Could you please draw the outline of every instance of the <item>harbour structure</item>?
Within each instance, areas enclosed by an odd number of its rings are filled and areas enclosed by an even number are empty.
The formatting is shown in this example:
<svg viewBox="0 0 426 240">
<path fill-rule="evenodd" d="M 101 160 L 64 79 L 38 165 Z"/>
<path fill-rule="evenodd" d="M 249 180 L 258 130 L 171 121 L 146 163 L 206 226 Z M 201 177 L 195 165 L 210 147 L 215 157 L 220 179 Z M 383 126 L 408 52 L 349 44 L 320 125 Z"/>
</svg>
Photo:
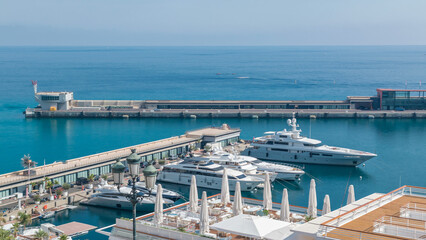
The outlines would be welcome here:
<svg viewBox="0 0 426 240">
<path fill-rule="evenodd" d="M 261 211 L 251 211 L 251 209 L 262 209 L 262 200 L 244 198 L 245 209 L 242 214 L 234 216 L 226 211 L 227 206 L 220 207 L 221 202 L 217 195 L 210 196 L 208 201 L 210 212 L 210 233 L 201 235 L 193 225 L 198 226 L 200 219 L 200 215 L 196 213 L 188 213 L 188 202 L 163 210 L 164 221 L 160 224 L 153 223 L 154 213 L 147 214 L 137 218 L 136 230 L 139 237 L 149 237 L 155 239 L 195 239 L 199 240 L 210 239 L 239 239 L 298 240 L 331 239 L 339 240 L 356 239 L 377 239 L 390 240 L 423 239 L 426 234 L 426 188 L 413 186 L 403 186 L 386 194 L 374 193 L 335 210 L 322 214 L 322 210 L 318 210 L 318 216 L 308 220 L 304 217 L 309 212 L 307 208 L 289 205 L 291 218 L 283 221 L 280 217 L 274 219 L 274 214 L 278 214 L 281 209 L 279 203 L 274 203 L 266 218 Z M 108 235 L 111 240 L 122 239 L 129 239 L 132 222 L 124 219 L 116 219 L 116 224 L 95 230 L 99 233 Z"/>
<path fill-rule="evenodd" d="M 90 174 L 99 175 L 110 173 L 112 164 L 114 164 L 116 159 L 120 159 L 124 162 L 125 158 L 131 153 L 131 149 L 136 149 L 136 153 L 141 156 L 143 161 L 159 160 L 184 154 L 194 148 L 198 148 L 208 143 L 222 145 L 226 145 L 239 141 L 240 129 L 231 128 L 225 124 L 220 127 L 210 127 L 192 131 L 189 131 L 182 135 L 141 144 L 86 156 L 36 167 L 30 169 L 32 171 L 23 170 L 0 175 L 0 200 L 14 197 L 26 193 L 26 187 L 31 192 L 31 183 L 43 182 L 44 178 L 48 177 L 53 181 L 57 181 L 61 184 L 66 183 L 73 183 L 80 177 L 88 177 Z"/>
<path fill-rule="evenodd" d="M 187 118 L 206 117 L 256 118 L 261 117 L 288 117 L 293 112 L 297 112 L 299 117 L 309 117 L 313 116 L 327 118 L 368 118 L 372 116 L 380 118 L 426 118 L 426 107 L 425 90 L 405 90 L 377 89 L 377 96 L 349 96 L 344 100 L 305 101 L 299 100 L 266 101 L 262 100 L 142 100 L 75 100 L 72 92 L 37 92 L 37 83 L 34 88 L 35 98 L 39 105 L 35 108 L 28 108 L 23 112 L 26 118 L 105 118 L 130 117 L 134 118 L 163 117 Z M 406 110 L 396 112 L 393 110 Z"/>
</svg>

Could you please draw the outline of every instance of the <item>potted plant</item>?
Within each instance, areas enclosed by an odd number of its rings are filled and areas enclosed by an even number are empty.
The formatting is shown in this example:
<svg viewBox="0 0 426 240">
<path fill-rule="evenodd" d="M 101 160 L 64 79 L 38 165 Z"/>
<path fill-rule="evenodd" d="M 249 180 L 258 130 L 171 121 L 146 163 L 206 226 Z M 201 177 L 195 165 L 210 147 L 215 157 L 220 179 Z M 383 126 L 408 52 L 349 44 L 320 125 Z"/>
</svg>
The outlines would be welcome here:
<svg viewBox="0 0 426 240">
<path fill-rule="evenodd" d="M 41 200 L 41 198 L 39 194 L 37 194 L 33 196 L 33 200 L 35 201 L 35 204 L 39 205 Z"/>
<path fill-rule="evenodd" d="M 69 196 L 68 195 L 68 191 L 71 187 L 72 186 L 68 183 L 64 183 L 62 187 L 63 187 L 64 190 L 63 195 L 65 197 Z"/>
<path fill-rule="evenodd" d="M 93 189 L 93 182 L 95 178 L 95 175 L 94 174 L 90 174 L 87 179 L 89 182 L 88 189 Z"/>
<path fill-rule="evenodd" d="M 46 189 L 47 189 L 49 190 L 50 198 L 51 201 L 55 199 L 54 198 L 52 194 L 52 188 L 54 185 L 52 181 L 48 180 L 46 184 Z"/>
<path fill-rule="evenodd" d="M 103 183 L 108 184 L 108 175 L 107 174 L 103 174 L 101 177 L 101 179 L 105 182 Z"/>
<path fill-rule="evenodd" d="M 58 198 L 56 199 L 59 199 L 60 198 L 62 194 L 62 190 L 61 189 L 57 189 L 56 192 L 56 194 Z"/>
</svg>

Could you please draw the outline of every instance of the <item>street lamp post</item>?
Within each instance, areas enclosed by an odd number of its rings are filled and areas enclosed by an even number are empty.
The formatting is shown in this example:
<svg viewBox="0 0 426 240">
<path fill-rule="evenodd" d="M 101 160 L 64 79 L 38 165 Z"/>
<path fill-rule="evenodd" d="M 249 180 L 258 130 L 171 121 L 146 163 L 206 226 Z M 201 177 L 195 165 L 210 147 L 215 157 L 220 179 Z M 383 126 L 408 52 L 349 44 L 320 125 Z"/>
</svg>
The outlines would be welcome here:
<svg viewBox="0 0 426 240">
<path fill-rule="evenodd" d="M 136 149 L 131 149 L 132 152 L 126 159 L 132 181 L 132 188 L 130 194 L 124 193 L 120 193 L 120 195 L 124 196 L 130 201 L 132 205 L 133 215 L 133 239 L 136 240 L 136 206 L 143 198 L 151 195 L 151 191 L 155 186 L 157 171 L 155 167 L 150 163 L 143 171 L 145 179 L 146 187 L 149 191 L 149 195 L 138 195 L 138 192 L 136 188 L 136 182 L 139 175 L 140 169 L 141 157 L 136 154 Z M 124 174 L 125 166 L 118 159 L 117 162 L 112 166 L 112 170 L 114 182 L 115 186 L 116 184 L 119 192 L 120 188 L 124 181 Z"/>
</svg>

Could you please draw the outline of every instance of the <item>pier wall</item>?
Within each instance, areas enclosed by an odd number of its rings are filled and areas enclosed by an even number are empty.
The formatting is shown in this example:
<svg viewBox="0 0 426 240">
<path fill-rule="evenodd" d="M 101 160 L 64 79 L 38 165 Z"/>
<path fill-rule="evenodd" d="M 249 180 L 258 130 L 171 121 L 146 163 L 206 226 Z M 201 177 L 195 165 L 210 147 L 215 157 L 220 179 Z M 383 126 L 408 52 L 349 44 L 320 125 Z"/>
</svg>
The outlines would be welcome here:
<svg viewBox="0 0 426 240">
<path fill-rule="evenodd" d="M 297 118 L 385 118 L 426 118 L 426 110 L 394 111 L 376 110 L 378 111 L 364 110 L 299 110 L 295 109 L 291 110 L 275 110 L 271 109 L 265 110 L 260 110 L 222 109 L 218 110 L 214 109 L 190 110 L 116 110 L 109 111 L 105 110 L 91 110 L 83 111 L 79 110 L 57 111 L 47 111 L 36 109 L 27 109 L 24 115 L 28 118 L 290 118 L 295 111 Z"/>
</svg>

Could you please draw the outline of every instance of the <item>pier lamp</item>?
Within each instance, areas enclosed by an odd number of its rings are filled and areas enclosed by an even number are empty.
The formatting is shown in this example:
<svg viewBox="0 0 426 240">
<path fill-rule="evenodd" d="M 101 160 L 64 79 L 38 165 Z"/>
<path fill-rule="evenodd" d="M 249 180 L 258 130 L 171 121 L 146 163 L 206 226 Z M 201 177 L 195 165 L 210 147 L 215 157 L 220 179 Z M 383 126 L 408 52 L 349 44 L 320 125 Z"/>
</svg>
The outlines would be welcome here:
<svg viewBox="0 0 426 240">
<path fill-rule="evenodd" d="M 140 168 L 141 156 L 137 155 L 136 153 L 136 149 L 131 149 L 131 153 L 126 159 L 129 169 L 131 177 L 134 178 L 138 177 Z"/>
<path fill-rule="evenodd" d="M 156 182 L 157 170 L 152 164 L 151 162 L 143 171 L 143 173 L 145 180 L 146 187 L 150 192 L 154 187 Z"/>
<path fill-rule="evenodd" d="M 145 168 L 143 172 L 145 179 L 146 184 L 146 188 L 149 190 L 149 194 L 140 194 L 136 187 L 137 177 L 138 179 L 140 169 L 141 157 L 136 153 L 136 149 L 131 149 L 131 153 L 126 159 L 128 166 L 130 174 L 132 184 L 130 193 L 124 193 L 120 192 L 120 187 L 124 182 L 124 175 L 125 167 L 119 160 L 112 166 L 112 170 L 114 182 L 119 192 L 117 195 L 123 196 L 127 198 L 131 202 L 132 206 L 133 214 L 133 239 L 136 240 L 136 208 L 137 204 L 141 202 L 144 197 L 148 197 L 151 195 L 151 191 L 155 186 L 157 171 L 155 167 L 151 163 Z"/>
<path fill-rule="evenodd" d="M 114 183 L 118 186 L 122 185 L 124 181 L 124 173 L 125 167 L 120 161 L 120 159 L 117 159 L 115 164 L 111 167 L 112 170 Z"/>
</svg>

